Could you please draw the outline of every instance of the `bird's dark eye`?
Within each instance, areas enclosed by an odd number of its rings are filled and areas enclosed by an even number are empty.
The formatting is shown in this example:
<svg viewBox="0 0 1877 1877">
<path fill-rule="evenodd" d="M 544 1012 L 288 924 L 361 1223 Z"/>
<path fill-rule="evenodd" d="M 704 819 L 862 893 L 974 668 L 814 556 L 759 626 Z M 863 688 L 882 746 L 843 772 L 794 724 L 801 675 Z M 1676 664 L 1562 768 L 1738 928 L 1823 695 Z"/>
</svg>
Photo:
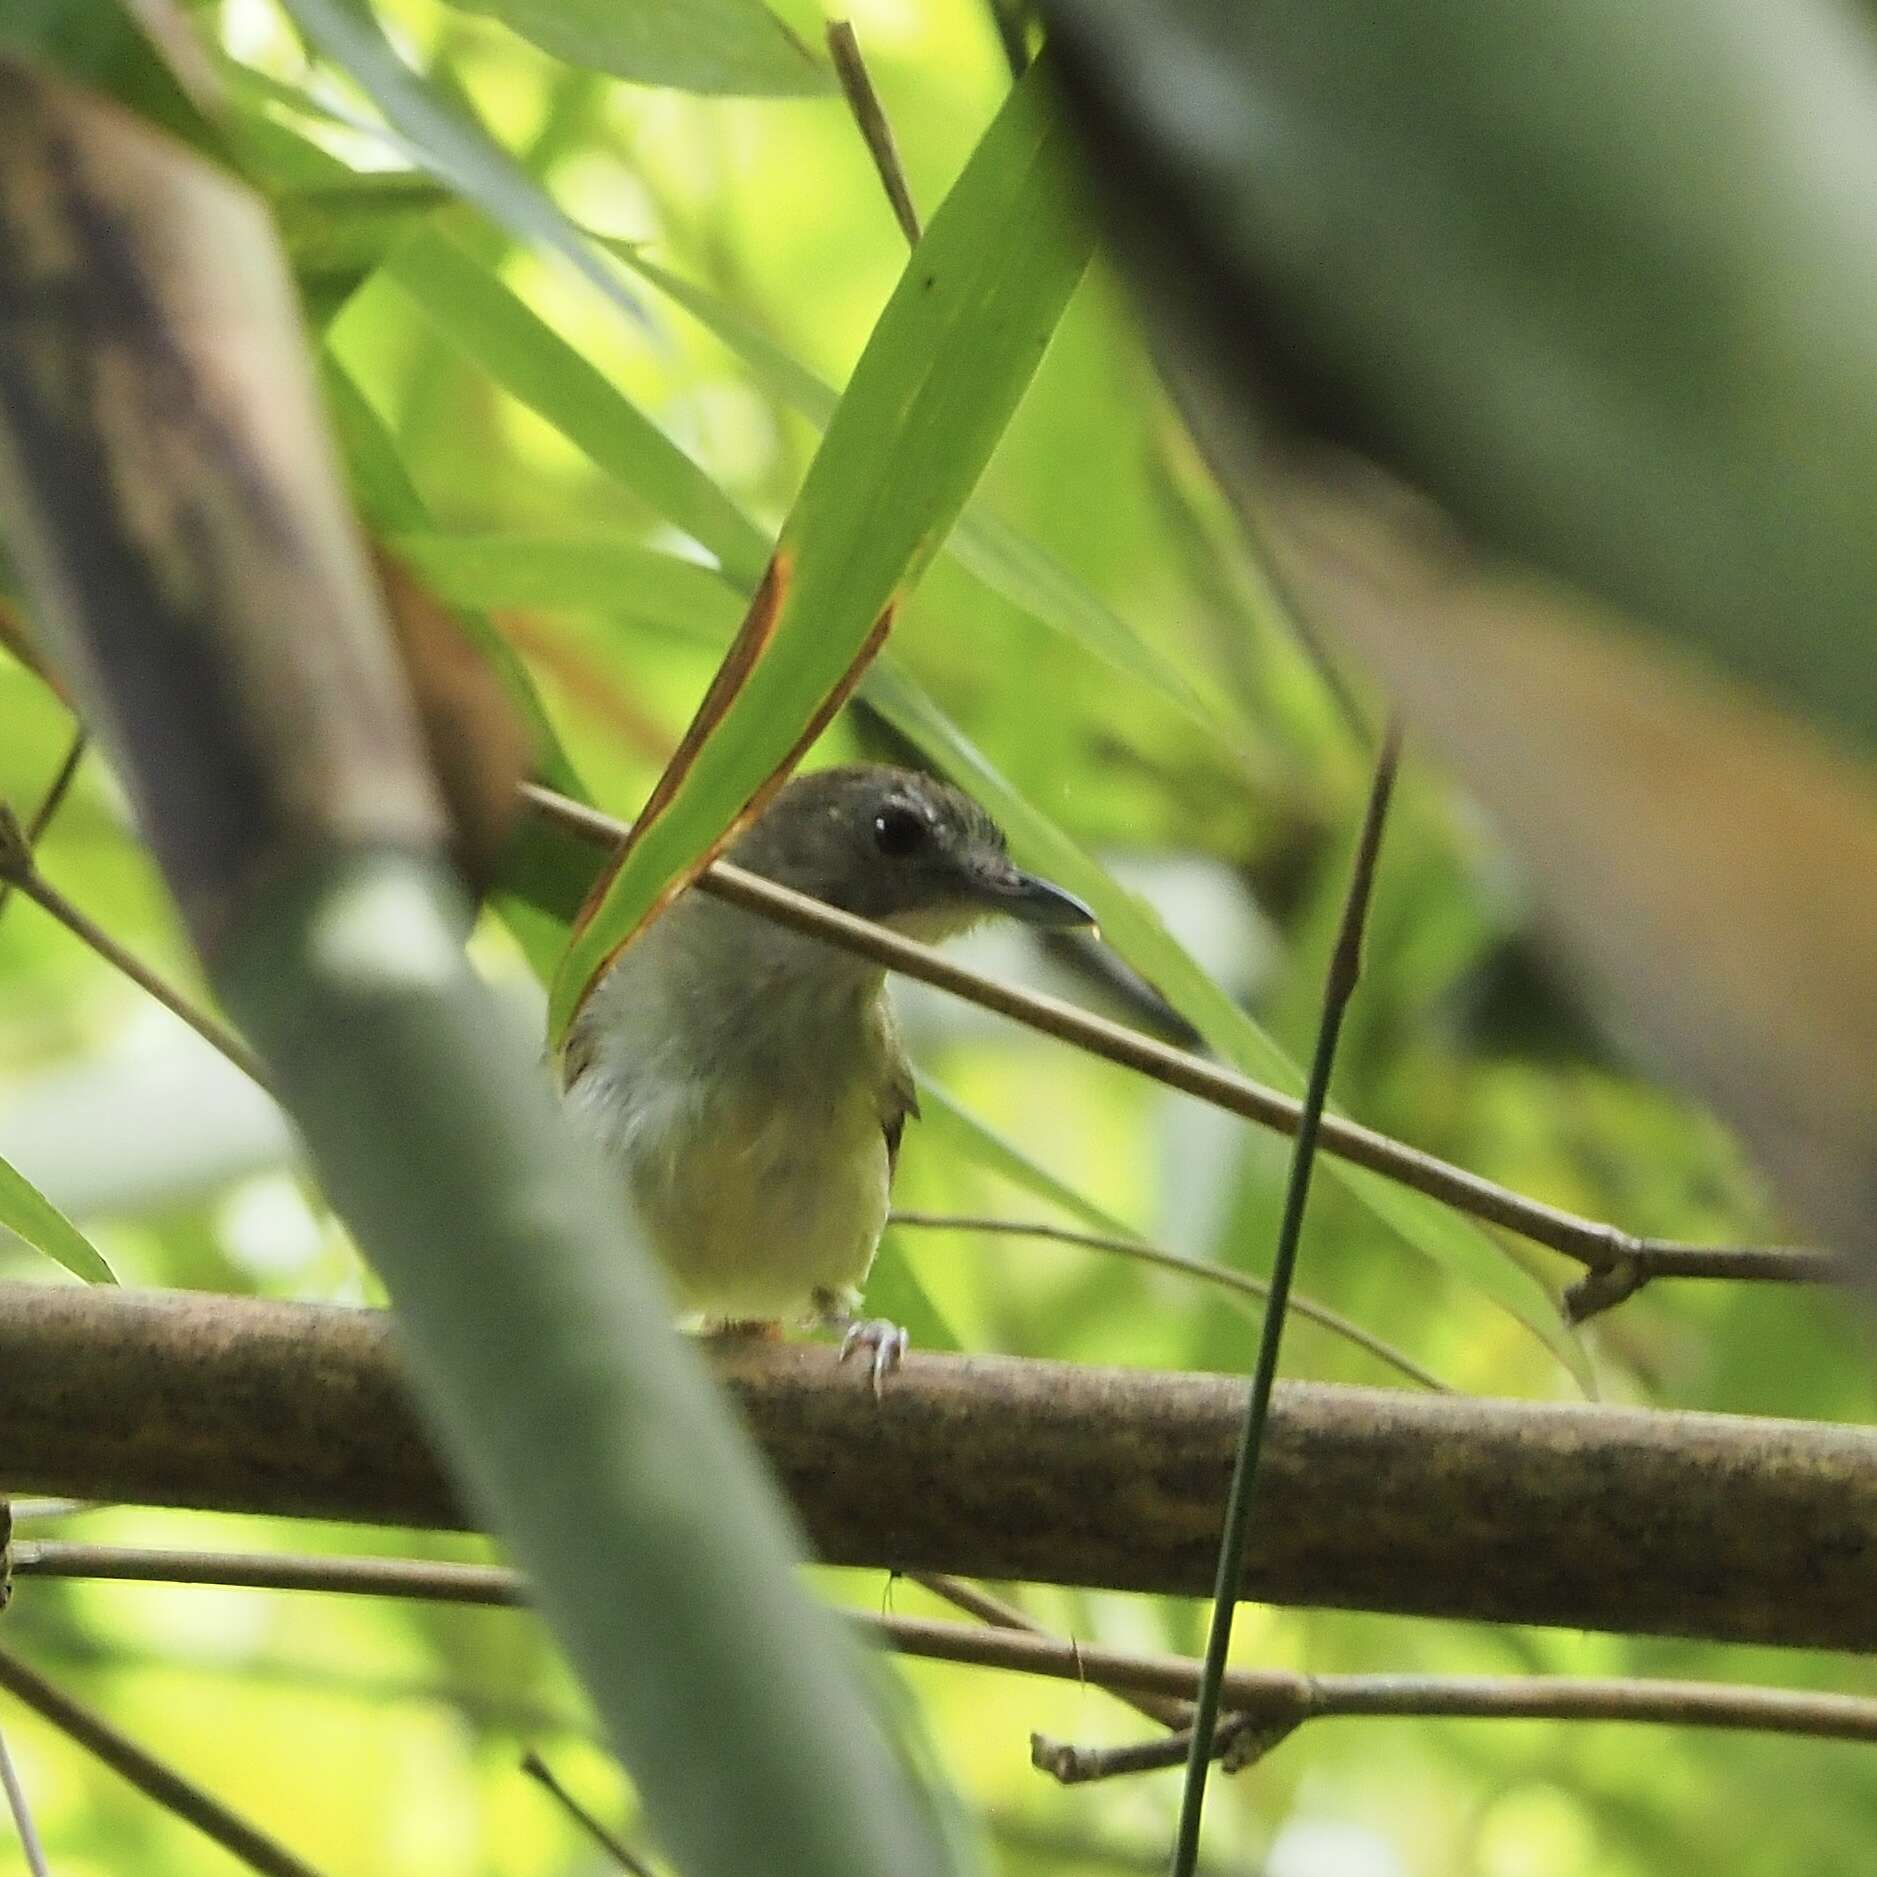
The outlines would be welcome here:
<svg viewBox="0 0 1877 1877">
<path fill-rule="evenodd" d="M 921 849 L 929 839 L 930 831 L 926 821 L 915 810 L 895 805 L 882 810 L 874 817 L 873 828 L 877 849 L 886 857 L 896 859 L 908 857 Z"/>
</svg>

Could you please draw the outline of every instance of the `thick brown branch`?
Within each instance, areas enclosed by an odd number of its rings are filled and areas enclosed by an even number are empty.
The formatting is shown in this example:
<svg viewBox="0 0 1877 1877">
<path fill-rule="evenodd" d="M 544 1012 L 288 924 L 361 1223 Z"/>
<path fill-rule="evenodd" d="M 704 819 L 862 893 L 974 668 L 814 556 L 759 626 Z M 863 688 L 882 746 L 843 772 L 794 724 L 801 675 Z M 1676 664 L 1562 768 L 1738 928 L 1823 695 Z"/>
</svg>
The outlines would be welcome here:
<svg viewBox="0 0 1877 1877">
<path fill-rule="evenodd" d="M 1246 1595 L 1281 1602 L 1849 1649 L 1877 1648 L 1877 1433 L 1804 1423 L 1295 1385 L 1279 1389 L 1270 1435 L 1268 1494 L 1245 1577 Z M 832 1562 L 1199 1595 L 1210 1581 L 1222 1494 L 1242 1413 L 1241 1384 L 1224 1377 L 1083 1368 L 999 1358 L 911 1357 L 880 1402 L 822 1346 L 725 1347 L 717 1359 L 824 1557 Z M 370 1312 L 195 1295 L 0 1284 L 0 1489 L 416 1525 L 464 1523 L 405 1397 L 388 1319 Z"/>
</svg>

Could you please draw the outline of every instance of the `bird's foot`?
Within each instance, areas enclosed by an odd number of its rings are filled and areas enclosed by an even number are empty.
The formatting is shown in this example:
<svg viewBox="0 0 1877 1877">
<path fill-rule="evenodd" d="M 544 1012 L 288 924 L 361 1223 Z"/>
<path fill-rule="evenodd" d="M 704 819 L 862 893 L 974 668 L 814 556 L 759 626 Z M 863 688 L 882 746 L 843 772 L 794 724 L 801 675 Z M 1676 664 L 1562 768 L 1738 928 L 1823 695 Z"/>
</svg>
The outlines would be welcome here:
<svg viewBox="0 0 1877 1877">
<path fill-rule="evenodd" d="M 839 1354 L 840 1362 L 845 1363 L 856 1349 L 871 1351 L 870 1373 L 871 1385 L 876 1398 L 881 1396 L 885 1380 L 900 1367 L 909 1342 L 908 1331 L 882 1318 L 846 1321 Z"/>
</svg>

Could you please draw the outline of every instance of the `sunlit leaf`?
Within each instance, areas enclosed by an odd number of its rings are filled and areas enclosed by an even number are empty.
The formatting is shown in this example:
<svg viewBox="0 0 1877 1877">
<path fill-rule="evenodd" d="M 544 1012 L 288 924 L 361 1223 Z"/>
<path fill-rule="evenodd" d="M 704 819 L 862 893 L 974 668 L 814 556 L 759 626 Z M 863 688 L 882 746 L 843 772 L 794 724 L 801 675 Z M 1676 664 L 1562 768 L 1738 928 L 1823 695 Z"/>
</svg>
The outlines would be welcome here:
<svg viewBox="0 0 1877 1877">
<path fill-rule="evenodd" d="M 548 53 L 571 64 L 631 81 L 704 93 L 793 96 L 825 92 L 832 87 L 832 73 L 758 0 L 449 0 L 458 10 L 491 16 Z"/>
<path fill-rule="evenodd" d="M 396 54 L 369 11 L 340 0 L 284 0 L 289 12 L 320 49 L 354 79 L 384 115 L 409 155 L 523 243 L 559 254 L 628 317 L 636 321 L 642 316 L 637 302 L 550 197 L 487 132 L 446 101 Z"/>
<path fill-rule="evenodd" d="M 401 247 L 384 269 L 443 333 L 515 397 L 550 423 L 606 471 L 713 554 L 740 584 L 754 585 L 768 556 L 769 542 L 702 469 L 584 357 L 552 331 L 513 291 L 445 231 L 433 226 Z"/>
<path fill-rule="evenodd" d="M 29 1181 L 5 1160 L 0 1158 L 0 1227 L 7 1229 L 77 1277 L 91 1283 L 113 1284 L 117 1281 L 108 1263 L 69 1219 Z"/>
<path fill-rule="evenodd" d="M 1042 103 L 1047 75 L 1041 62 L 1006 103 L 938 212 L 872 335 L 788 521 L 757 602 L 774 608 L 761 652 L 703 754 L 679 783 L 664 815 L 642 817 L 627 858 L 570 950 L 552 999 L 552 1029 L 558 1037 L 602 965 L 756 798 L 941 544 L 1010 418 L 1088 257 L 1089 238 L 1070 206 L 1060 122 Z"/>
</svg>

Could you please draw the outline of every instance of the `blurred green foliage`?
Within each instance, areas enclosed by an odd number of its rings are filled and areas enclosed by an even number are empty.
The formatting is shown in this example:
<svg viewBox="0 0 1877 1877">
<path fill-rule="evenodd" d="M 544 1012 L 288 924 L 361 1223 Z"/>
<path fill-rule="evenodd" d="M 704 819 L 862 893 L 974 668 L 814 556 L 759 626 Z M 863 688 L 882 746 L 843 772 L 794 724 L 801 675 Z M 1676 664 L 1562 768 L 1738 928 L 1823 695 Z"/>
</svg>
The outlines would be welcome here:
<svg viewBox="0 0 1877 1877">
<path fill-rule="evenodd" d="M 1295 1059 L 1307 1049 L 1368 761 L 1272 601 L 1158 385 L 1114 279 L 1099 265 L 1079 289 L 973 506 L 1062 573 L 1073 629 L 960 555 L 939 558 L 894 630 L 895 665 L 1059 838 L 1139 891 L 1206 975 Z M 771 533 L 787 513 L 817 442 L 784 383 L 626 273 L 642 324 L 580 277 L 403 179 L 399 149 L 347 120 L 370 111 L 267 0 L 225 0 L 193 11 L 219 48 L 230 101 L 222 133 L 274 195 L 328 356 L 380 421 L 422 512 L 419 567 L 453 597 L 486 596 L 595 800 L 632 813 L 689 716 L 739 610 L 631 455 L 599 452 L 518 390 L 486 326 L 424 299 L 441 248 L 514 297 L 697 466 L 703 487 Z M 607 1866 L 517 1766 L 526 1744 L 630 1835 L 632 1800 L 533 1624 L 513 1615 L 242 1592 L 32 1583 L 16 1597 L 7 1632 L 43 1666 L 330 1872 L 566 1877 Z M 1537 944 L 1517 873 L 1450 779 L 1412 761 L 1384 847 L 1366 967 L 1335 1080 L 1347 1113 L 1528 1193 L 1643 1234 L 1762 1243 L 1783 1226 L 1726 1133 L 1638 1062 Z M 1686 1868 L 1829 1874 L 1858 1866 L 1877 1823 L 1877 1759 L 1850 1745 L 1598 1727 L 1363 1721 L 1311 1728 L 1213 1794 L 1207 1836 L 1218 1869 L 1366 1876 L 1619 1877 Z M 598 79 L 461 9 L 397 0 L 380 17 L 441 96 L 475 113 L 578 224 L 624 241 L 819 376 L 843 384 L 902 270 L 903 244 L 839 101 L 692 96 Z M 31 1135 L 20 1166 L 81 1221 L 125 1281 L 372 1302 L 376 1286 L 268 1132 L 195 1095 L 216 1068 L 138 994 L 17 898 L 0 921 L 0 1153 Z M 1285 1170 L 1283 1144 L 1128 1075 L 938 998 L 912 999 L 921 1069 L 1085 1202 L 1171 1249 L 1265 1269 Z M 879 1294 L 962 1346 L 1095 1362 L 1244 1368 L 1254 1328 L 1213 1289 L 1070 1246 L 927 1232 L 889 1236 Z M 942 1766 L 1017 1877 L 1157 1867 L 1173 1815 L 1171 1775 L 1062 1792 L 1028 1768 L 1026 1733 L 1121 1740 L 1145 1725 L 1096 1692 L 922 1663 L 905 1668 Z M 1658 1405 L 1866 1421 L 1874 1408 L 1863 1327 L 1829 1294 L 1679 1285 L 1644 1292 L 1583 1336 L 1604 1397 Z M 1413 1250 L 1351 1188 L 1317 1182 L 1300 1283 L 1466 1391 L 1535 1397 L 1573 1391 L 1555 1356 L 1480 1290 Z M 1682 1674 L 1872 1689 L 1864 1663 L 1648 1640 L 1247 1608 L 1236 1658 L 1299 1668 Z M 852 10 L 922 209 L 936 208 L 1010 83 L 989 15 L 967 0 L 873 0 Z M 11 1706 L 0 1717 L 61 1877 L 209 1872 L 233 1866 Z M 48 876 L 118 936 L 199 996 L 200 978 L 109 776 L 92 760 L 41 849 Z M 478 1555 L 473 1542 L 114 1509 L 70 1524 L 99 1541 Z M 908 1136 L 898 1198 L 908 1208 L 1064 1218 L 950 1126 Z M 34 677 L 0 657 L 0 793 L 28 809 L 60 763 L 70 722 Z M 1195 1606 L 1036 1590 L 1029 1607 L 1057 1629 L 1117 1645 L 1194 1648 Z M 1286 1333 L 1288 1375 L 1391 1383 L 1374 1359 L 1301 1320 Z M 1075 959 L 1012 950 L 988 958 L 1106 1009 L 1139 1010 Z M 901 749 L 880 714 L 854 710 L 827 735 L 816 759 Z M 831 1595 L 922 1612 L 925 1594 L 866 1573 L 825 1573 Z M 511 935 L 488 919 L 478 953 L 519 998 L 541 995 Z M 1552 1292 L 1574 1269 L 1526 1246 L 1505 1250 Z M 823 28 L 811 0 L 773 9 L 809 47 Z M 24 1248 L 0 1254 L 6 1275 L 48 1274 Z M 1117 670 L 1115 628 L 1151 663 Z"/>
</svg>

